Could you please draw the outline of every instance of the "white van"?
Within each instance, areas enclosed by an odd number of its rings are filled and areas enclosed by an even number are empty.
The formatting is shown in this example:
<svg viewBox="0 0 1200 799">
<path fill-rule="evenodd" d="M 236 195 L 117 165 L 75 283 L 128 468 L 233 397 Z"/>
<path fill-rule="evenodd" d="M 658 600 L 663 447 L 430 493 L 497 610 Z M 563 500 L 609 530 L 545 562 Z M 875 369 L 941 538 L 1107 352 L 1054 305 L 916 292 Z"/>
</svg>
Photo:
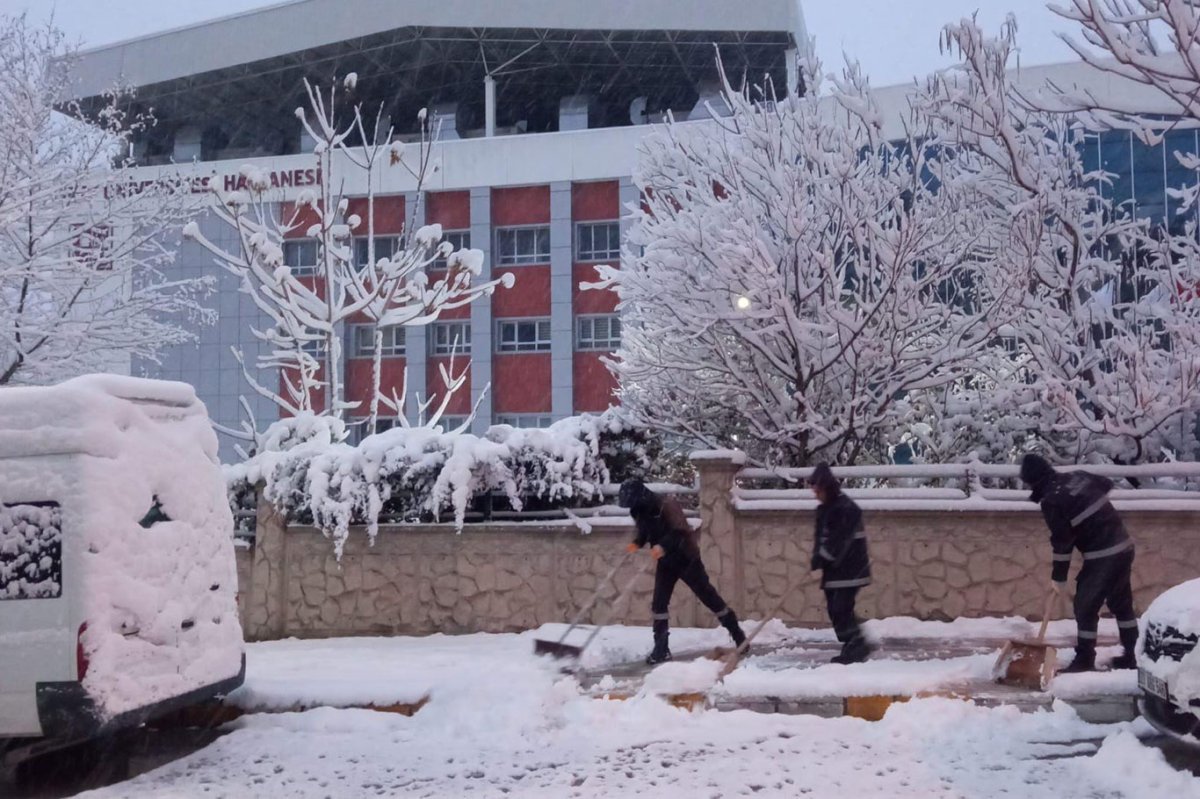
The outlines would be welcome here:
<svg viewBox="0 0 1200 799">
<path fill-rule="evenodd" d="M 34 753 L 139 724 L 152 717 L 233 690 L 244 676 L 243 638 L 237 611 L 233 523 L 217 458 L 217 442 L 204 407 L 188 384 L 93 374 L 46 388 L 0 388 L 0 751 Z"/>
</svg>

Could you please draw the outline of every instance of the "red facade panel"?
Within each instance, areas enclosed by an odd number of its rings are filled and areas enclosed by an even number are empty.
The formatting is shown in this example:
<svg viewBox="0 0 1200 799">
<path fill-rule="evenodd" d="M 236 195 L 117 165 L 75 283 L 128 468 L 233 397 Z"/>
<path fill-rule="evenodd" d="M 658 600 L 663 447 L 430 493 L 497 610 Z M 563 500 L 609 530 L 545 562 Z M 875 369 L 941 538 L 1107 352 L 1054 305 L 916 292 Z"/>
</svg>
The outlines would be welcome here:
<svg viewBox="0 0 1200 799">
<path fill-rule="evenodd" d="M 449 357 L 430 357 L 427 362 L 426 381 L 426 390 L 423 396 L 434 398 L 428 412 L 432 413 L 440 405 L 443 383 L 440 372 L 440 365 L 445 365 L 448 372 L 457 375 L 466 369 L 470 359 L 466 357 L 454 357 L 452 372 Z M 471 378 L 469 374 L 462 385 L 454 394 L 446 411 L 448 415 L 465 416 L 471 412 Z"/>
<path fill-rule="evenodd" d="M 620 218 L 619 181 L 612 180 L 586 183 L 573 183 L 572 188 L 572 221 L 614 220 Z"/>
<path fill-rule="evenodd" d="M 368 358 L 350 358 L 346 364 L 346 389 L 345 394 L 348 401 L 360 403 L 359 407 L 348 412 L 349 417 L 363 417 L 368 415 L 372 397 L 373 373 L 373 359 Z M 384 395 L 390 397 L 393 391 L 398 397 L 404 389 L 406 359 L 402 357 L 386 357 L 381 360 L 381 387 Z"/>
<path fill-rule="evenodd" d="M 374 211 L 375 221 L 374 232 L 375 236 L 388 235 L 398 235 L 404 232 L 407 224 L 405 199 L 403 195 L 387 195 L 374 198 Z M 360 225 L 352 231 L 353 235 L 366 236 L 368 229 L 368 202 L 366 197 L 348 200 L 346 216 L 357 215 L 361 220 Z"/>
<path fill-rule="evenodd" d="M 471 226 L 470 211 L 470 191 L 450 191 L 448 192 L 430 192 L 425 195 L 426 211 L 425 217 L 427 224 L 440 224 L 445 230 L 454 230 L 467 229 Z"/>
<path fill-rule="evenodd" d="M 523 354 L 498 354 L 493 357 L 493 371 L 492 390 L 494 414 L 536 413 L 549 413 L 551 409 L 551 357 L 549 353 L 527 353 Z"/>
<path fill-rule="evenodd" d="M 493 226 L 500 227 L 525 225 L 548 224 L 550 220 L 550 189 L 548 185 L 492 189 L 491 212 Z"/>
<path fill-rule="evenodd" d="M 308 238 L 308 231 L 313 225 L 317 225 L 320 221 L 318 215 L 311 205 L 306 205 L 298 209 L 296 204 L 292 202 L 282 202 L 280 210 L 280 223 L 292 225 L 285 233 L 284 237 L 289 239 L 298 238 Z"/>
<path fill-rule="evenodd" d="M 574 358 L 574 412 L 579 413 L 596 413 L 604 411 L 611 405 L 618 404 L 615 395 L 617 383 L 615 378 L 607 367 L 602 362 L 602 358 L 611 357 L 610 353 L 588 352 L 576 352 Z"/>
<path fill-rule="evenodd" d="M 614 290 L 581 290 L 580 283 L 595 283 L 600 279 L 593 264 L 575 264 L 573 268 L 573 302 L 574 310 L 577 315 L 615 313 L 619 297 Z"/>
<path fill-rule="evenodd" d="M 516 281 L 511 289 L 498 288 L 492 299 L 492 311 L 495 318 L 546 316 L 550 315 L 550 298 L 551 274 L 549 266 L 517 266 L 513 267 L 493 267 L 495 276 L 510 271 Z"/>
</svg>

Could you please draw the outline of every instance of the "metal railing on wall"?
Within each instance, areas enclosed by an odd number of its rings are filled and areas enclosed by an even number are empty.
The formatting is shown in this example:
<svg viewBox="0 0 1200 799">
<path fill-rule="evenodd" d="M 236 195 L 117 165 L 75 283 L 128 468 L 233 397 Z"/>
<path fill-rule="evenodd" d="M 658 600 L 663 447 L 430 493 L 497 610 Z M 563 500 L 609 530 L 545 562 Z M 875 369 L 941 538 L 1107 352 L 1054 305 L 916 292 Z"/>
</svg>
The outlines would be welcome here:
<svg viewBox="0 0 1200 799">
<path fill-rule="evenodd" d="M 1029 490 L 1021 485 L 1018 465 L 971 462 L 962 464 L 849 466 L 832 468 L 835 476 L 844 481 L 845 493 L 866 508 L 924 510 L 1038 510 L 1029 499 Z M 1175 463 L 1124 465 L 1075 465 L 1059 467 L 1060 472 L 1084 471 L 1112 479 L 1116 485 L 1109 496 L 1119 510 L 1200 510 L 1200 463 Z M 734 502 L 739 510 L 803 510 L 815 507 L 816 501 L 807 485 L 812 468 L 743 468 L 737 475 Z"/>
</svg>

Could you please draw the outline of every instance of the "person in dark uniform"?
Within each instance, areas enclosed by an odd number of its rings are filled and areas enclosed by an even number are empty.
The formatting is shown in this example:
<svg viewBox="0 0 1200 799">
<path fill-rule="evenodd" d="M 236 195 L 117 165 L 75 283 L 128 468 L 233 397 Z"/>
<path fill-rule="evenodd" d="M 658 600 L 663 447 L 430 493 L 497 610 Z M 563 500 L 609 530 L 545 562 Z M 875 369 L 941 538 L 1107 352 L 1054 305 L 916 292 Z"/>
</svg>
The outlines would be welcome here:
<svg viewBox="0 0 1200 799">
<path fill-rule="evenodd" d="M 655 583 L 651 607 L 654 639 L 653 649 L 646 659 L 647 664 L 656 664 L 672 659 L 668 644 L 669 626 L 669 604 L 676 583 L 681 579 L 728 631 L 735 645 L 741 647 L 746 638 L 735 613 L 725 602 L 711 583 L 701 559 L 696 532 L 688 522 L 679 504 L 674 498 L 658 496 L 639 479 L 629 479 L 622 484 L 619 494 L 619 506 L 628 509 L 636 523 L 637 533 L 635 540 L 628 545 L 628 551 L 635 552 L 649 544 L 652 557 L 656 560 Z"/>
<path fill-rule="evenodd" d="M 1041 456 L 1027 453 L 1022 460 L 1020 477 L 1032 489 L 1031 500 L 1038 503 L 1051 534 L 1052 558 L 1051 588 L 1059 595 L 1064 590 L 1074 548 L 1082 553 L 1083 565 L 1078 575 L 1074 606 L 1078 635 L 1075 658 L 1064 673 L 1094 670 L 1098 620 L 1102 605 L 1106 604 L 1116 619 L 1124 652 L 1112 662 L 1112 668 L 1129 669 L 1136 667 L 1135 648 L 1138 637 L 1138 622 L 1134 607 L 1131 574 L 1134 557 L 1134 544 L 1107 496 L 1114 484 L 1104 477 L 1079 471 L 1060 474 Z"/>
<path fill-rule="evenodd" d="M 819 503 L 816 516 L 812 563 L 812 570 L 822 570 L 822 587 L 825 593 L 829 615 L 838 639 L 843 645 L 840 653 L 832 659 L 834 663 L 848 664 L 866 661 L 872 649 L 863 636 L 855 611 L 857 591 L 871 582 L 869 555 L 861 509 L 843 493 L 839 482 L 828 465 L 822 462 L 815 468 L 809 482 Z"/>
</svg>

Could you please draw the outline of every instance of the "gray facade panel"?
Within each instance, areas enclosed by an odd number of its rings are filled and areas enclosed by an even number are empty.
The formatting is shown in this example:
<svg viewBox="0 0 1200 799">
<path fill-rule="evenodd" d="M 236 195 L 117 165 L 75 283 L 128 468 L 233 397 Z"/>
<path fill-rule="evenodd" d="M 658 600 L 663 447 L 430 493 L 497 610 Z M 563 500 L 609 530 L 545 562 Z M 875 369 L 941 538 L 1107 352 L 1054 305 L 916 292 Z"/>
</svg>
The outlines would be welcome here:
<svg viewBox="0 0 1200 799">
<path fill-rule="evenodd" d="M 471 396 L 472 408 L 478 403 L 477 415 L 472 426 L 472 432 L 482 433 L 492 424 L 492 397 L 490 385 L 492 378 L 492 334 L 493 318 L 490 300 L 481 300 L 471 304 L 472 343 L 471 354 Z M 491 187 L 472 188 L 470 197 L 471 243 L 473 248 L 482 250 L 484 255 L 481 280 L 486 281 L 491 279 L 492 228 L 491 223 Z"/>
<path fill-rule="evenodd" d="M 425 327 L 410 327 L 405 330 L 406 384 L 405 414 L 412 423 L 419 423 L 418 402 L 427 396 L 426 378 L 427 374 L 427 339 Z M 414 192 L 405 193 L 405 206 L 413 232 L 426 224 L 426 207 L 420 196 Z"/>
<path fill-rule="evenodd" d="M 200 326 L 186 319 L 179 322 L 196 334 L 196 341 L 170 348 L 162 354 L 162 364 L 143 361 L 134 364 L 134 373 L 154 378 L 176 380 L 193 385 L 215 424 L 237 430 L 245 418 L 238 402 L 240 396 L 246 396 L 261 430 L 278 418 L 278 412 L 273 403 L 257 395 L 245 381 L 240 368 L 229 349 L 234 345 L 245 353 L 247 364 L 252 367 L 262 345 L 251 334 L 251 327 L 262 329 L 270 325 L 270 319 L 258 310 L 250 298 L 240 293 L 238 279 L 213 262 L 212 256 L 194 242 L 184 241 L 178 245 L 175 265 L 169 268 L 168 276 L 181 278 L 209 274 L 216 279 L 215 292 L 206 299 L 207 306 L 217 311 L 218 317 L 214 325 Z M 202 233 L 216 244 L 232 249 L 237 246 L 237 238 L 225 224 L 210 214 L 204 213 L 196 219 Z M 238 459 L 234 447 L 236 440 L 218 431 L 221 459 L 227 462 Z M 277 386 L 275 374 L 255 375 L 269 389 Z"/>
<path fill-rule="evenodd" d="M 573 318 L 572 297 L 574 234 L 571 213 L 572 187 L 569 181 L 550 183 L 551 271 L 551 410 L 555 420 L 572 415 L 574 406 L 573 377 Z"/>
</svg>

